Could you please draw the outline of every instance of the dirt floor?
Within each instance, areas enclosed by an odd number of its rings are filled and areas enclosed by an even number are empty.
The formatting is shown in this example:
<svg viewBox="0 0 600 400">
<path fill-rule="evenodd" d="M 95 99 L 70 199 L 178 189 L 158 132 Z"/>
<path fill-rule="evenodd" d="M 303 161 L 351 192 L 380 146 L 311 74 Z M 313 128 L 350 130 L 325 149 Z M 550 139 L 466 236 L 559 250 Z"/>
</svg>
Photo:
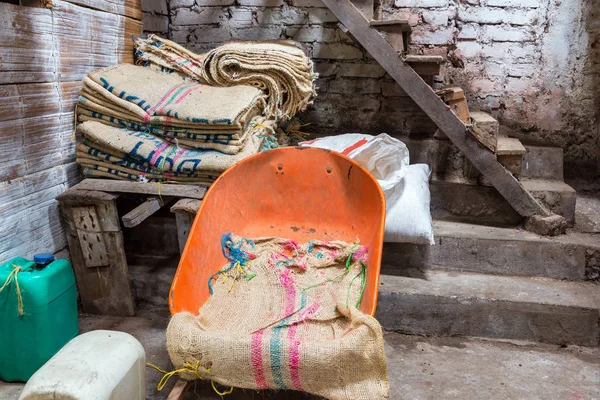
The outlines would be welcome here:
<svg viewBox="0 0 600 400">
<path fill-rule="evenodd" d="M 469 338 L 434 338 L 385 333 L 385 342 L 392 399 L 600 399 L 600 348 L 569 347 L 481 340 Z M 133 335 L 144 345 L 147 355 L 147 361 L 168 369 L 169 363 L 165 345 L 164 330 L 168 320 L 168 310 L 152 308 L 139 311 L 139 316 L 129 318 L 101 316 L 81 315 L 80 322 L 81 332 L 100 329 L 125 331 Z M 238 389 L 225 398 L 231 400 L 254 399 L 284 400 L 309 399 L 314 397 L 294 392 L 261 392 Z M 160 393 L 155 389 L 161 374 L 148 367 L 147 374 L 147 399 L 166 399 L 174 379 Z M 199 382 L 185 399 L 221 399 L 207 385 Z M 18 399 L 23 384 L 7 384 L 0 381 L 0 399 Z"/>
</svg>

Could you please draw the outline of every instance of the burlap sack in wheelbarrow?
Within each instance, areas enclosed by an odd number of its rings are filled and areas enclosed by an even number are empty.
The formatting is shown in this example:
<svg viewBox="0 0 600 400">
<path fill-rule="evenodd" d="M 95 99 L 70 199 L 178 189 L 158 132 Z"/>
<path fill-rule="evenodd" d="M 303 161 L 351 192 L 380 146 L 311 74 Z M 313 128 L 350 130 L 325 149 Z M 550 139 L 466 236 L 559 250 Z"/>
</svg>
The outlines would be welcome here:
<svg viewBox="0 0 600 400">
<path fill-rule="evenodd" d="M 250 155 L 255 154 L 259 151 L 263 140 L 259 135 L 251 135 L 246 144 L 240 152 L 234 155 L 229 155 L 213 150 L 202 150 L 190 148 L 166 141 L 148 133 L 130 130 L 125 128 L 119 128 L 92 121 L 88 121 L 78 125 L 77 129 L 90 143 L 91 148 L 97 146 L 103 149 L 108 149 L 111 154 L 119 155 L 122 159 L 126 156 L 146 163 L 157 170 L 177 173 L 192 173 L 196 171 L 209 171 L 221 173 L 237 162 Z M 262 133 L 268 135 L 266 125 L 257 128 L 257 133 Z"/>
<path fill-rule="evenodd" d="M 120 64 L 90 73 L 83 80 L 86 91 L 92 91 L 97 98 L 101 98 L 114 109 L 121 109 L 125 112 L 137 116 L 143 123 L 184 127 L 209 126 L 229 126 L 244 129 L 247 122 L 255 116 L 261 114 L 264 106 L 264 94 L 258 89 L 245 85 L 226 87 L 214 87 L 181 77 L 175 74 L 166 74 L 151 69 L 129 64 Z"/>
<path fill-rule="evenodd" d="M 361 312 L 358 308 L 366 280 L 366 247 L 339 241 L 312 241 L 302 245 L 290 240 L 277 238 L 243 239 L 230 235 L 224 235 L 222 243 L 224 255 L 231 261 L 208 282 L 213 294 L 200 309 L 197 316 L 187 312 L 174 314 L 167 329 L 167 346 L 171 361 L 184 379 L 206 379 L 228 386 L 257 389 L 290 389 L 304 391 L 335 400 L 382 399 L 389 397 L 389 388 L 381 327 L 374 318 Z"/>
<path fill-rule="evenodd" d="M 224 44 L 205 54 L 196 54 L 173 42 L 151 34 L 148 38 L 140 37 L 135 42 L 139 62 L 155 65 L 162 69 L 174 70 L 208 84 L 221 86 L 242 85 L 252 85 L 268 94 L 268 103 L 265 115 L 278 121 L 285 121 L 293 117 L 297 112 L 305 110 L 312 102 L 316 94 L 314 83 L 317 76 L 313 70 L 313 64 L 296 43 L 289 41 L 257 42 L 232 42 Z"/>
</svg>

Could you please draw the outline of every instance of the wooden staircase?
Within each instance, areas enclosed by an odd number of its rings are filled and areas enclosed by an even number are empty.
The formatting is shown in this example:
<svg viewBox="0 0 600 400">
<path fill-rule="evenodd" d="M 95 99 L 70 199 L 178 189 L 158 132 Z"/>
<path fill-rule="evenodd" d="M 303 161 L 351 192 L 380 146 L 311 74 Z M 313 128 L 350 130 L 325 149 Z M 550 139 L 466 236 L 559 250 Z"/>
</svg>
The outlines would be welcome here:
<svg viewBox="0 0 600 400">
<path fill-rule="evenodd" d="M 445 136 L 461 151 L 472 165 L 483 175 L 485 182 L 493 186 L 521 216 L 526 218 L 526 228 L 541 235 L 555 235 L 564 233 L 567 225 L 564 218 L 551 212 L 531 195 L 511 172 L 517 168 L 520 149 L 514 140 L 498 139 L 498 128 L 491 128 L 484 115 L 479 114 L 479 122 L 458 109 L 454 97 L 443 99 L 444 93 L 439 95 L 420 77 L 419 70 L 423 71 L 423 65 L 438 64 L 438 70 L 429 68 L 428 72 L 421 75 L 437 74 L 442 60 L 438 55 L 432 57 L 407 55 L 410 26 L 405 20 L 373 21 L 373 3 L 367 0 L 356 0 L 356 5 L 350 0 L 323 0 L 323 2 L 337 17 L 343 30 L 355 38 L 403 89 L 437 126 L 440 132 L 436 137 Z M 499 145 L 511 147 L 504 154 Z"/>
</svg>

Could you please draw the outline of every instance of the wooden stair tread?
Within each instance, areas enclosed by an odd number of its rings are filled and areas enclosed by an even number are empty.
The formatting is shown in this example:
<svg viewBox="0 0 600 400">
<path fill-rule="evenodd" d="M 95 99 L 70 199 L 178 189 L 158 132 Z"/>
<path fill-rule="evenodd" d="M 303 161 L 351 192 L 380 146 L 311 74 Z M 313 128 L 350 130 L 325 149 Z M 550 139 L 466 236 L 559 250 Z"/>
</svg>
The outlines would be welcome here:
<svg viewBox="0 0 600 400">
<path fill-rule="evenodd" d="M 400 28 L 404 31 L 409 33 L 412 29 L 410 25 L 408 20 L 400 19 L 391 19 L 389 20 L 372 20 L 369 22 L 370 26 L 375 27 L 386 27 L 395 26 Z"/>
<path fill-rule="evenodd" d="M 415 55 L 409 54 L 404 57 L 404 60 L 408 63 L 433 63 L 440 64 L 444 62 L 444 57 L 436 55 Z"/>
<path fill-rule="evenodd" d="M 496 155 L 522 155 L 527 152 L 525 148 L 520 141 L 520 140 L 503 136 L 498 136 L 497 141 Z"/>
</svg>

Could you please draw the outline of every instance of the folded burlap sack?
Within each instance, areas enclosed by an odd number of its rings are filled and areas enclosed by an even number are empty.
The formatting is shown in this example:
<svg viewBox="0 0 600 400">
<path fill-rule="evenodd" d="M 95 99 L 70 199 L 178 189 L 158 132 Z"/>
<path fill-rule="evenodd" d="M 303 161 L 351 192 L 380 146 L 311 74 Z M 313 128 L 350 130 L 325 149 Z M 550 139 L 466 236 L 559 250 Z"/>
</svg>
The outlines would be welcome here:
<svg viewBox="0 0 600 400">
<path fill-rule="evenodd" d="M 246 85 L 241 85 L 226 87 L 214 87 L 174 74 L 167 74 L 148 68 L 127 64 L 120 64 L 90 73 L 84 79 L 83 97 L 90 96 L 90 101 L 113 111 L 123 113 L 123 117 L 135 118 L 146 124 L 196 128 L 200 126 L 233 128 L 241 132 L 252 118 L 261 114 L 264 106 L 264 94 L 256 88 Z"/>
<path fill-rule="evenodd" d="M 277 122 L 286 121 L 294 116 L 297 112 L 305 110 L 312 102 L 316 94 L 314 83 L 318 75 L 314 73 L 312 62 L 299 47 L 297 43 L 290 41 L 252 42 L 231 42 L 224 44 L 205 54 L 195 54 L 174 42 L 153 35 L 136 39 L 135 43 L 138 62 L 155 66 L 159 69 L 174 70 L 201 82 L 217 86 L 252 85 L 269 95 L 265 115 Z"/>
<path fill-rule="evenodd" d="M 237 162 L 259 151 L 263 141 L 262 134 L 267 135 L 268 125 L 257 126 L 256 134 L 250 135 L 245 145 L 239 153 L 231 155 L 212 150 L 204 150 L 196 149 L 169 142 L 148 133 L 110 126 L 99 122 L 88 121 L 78 125 L 77 130 L 87 140 L 86 145 L 119 159 L 128 161 L 135 160 L 140 164 L 159 171 L 180 174 L 192 174 L 199 171 L 208 171 L 220 174 Z M 95 157 L 103 158 L 96 153 Z"/>
</svg>

